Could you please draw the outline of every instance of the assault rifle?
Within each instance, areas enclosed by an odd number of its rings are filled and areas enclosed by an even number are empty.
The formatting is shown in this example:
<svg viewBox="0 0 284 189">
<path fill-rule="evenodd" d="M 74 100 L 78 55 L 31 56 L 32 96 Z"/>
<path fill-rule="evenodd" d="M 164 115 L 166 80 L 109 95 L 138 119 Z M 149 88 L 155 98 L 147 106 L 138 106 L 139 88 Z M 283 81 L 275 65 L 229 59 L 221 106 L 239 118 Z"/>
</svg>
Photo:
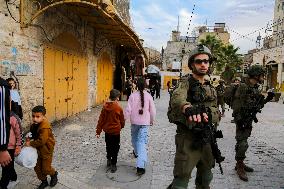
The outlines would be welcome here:
<svg viewBox="0 0 284 189">
<path fill-rule="evenodd" d="M 223 138 L 223 135 L 221 130 L 216 130 L 215 126 L 212 122 L 212 116 L 211 111 L 210 109 L 206 110 L 206 107 L 203 105 L 199 106 L 195 108 L 198 112 L 193 112 L 192 116 L 193 115 L 197 115 L 200 112 L 201 117 L 203 113 L 207 113 L 208 117 L 209 118 L 207 123 L 203 122 L 196 124 L 197 125 L 192 128 L 193 134 L 198 137 L 195 137 L 192 148 L 195 149 L 202 145 L 206 144 L 210 144 L 213 156 L 216 162 L 219 166 L 221 174 L 223 174 L 222 164 L 220 163 L 224 161 L 225 157 L 222 156 L 217 143 L 217 138 Z"/>
<path fill-rule="evenodd" d="M 243 124 L 243 128 L 249 127 L 253 120 L 256 124 L 258 121 L 257 116 L 256 118 L 257 113 L 261 113 L 261 109 L 264 107 L 264 103 L 265 104 L 271 100 L 272 100 L 275 95 L 273 92 L 268 92 L 268 95 L 265 99 L 263 95 L 259 95 L 258 99 L 257 100 L 256 105 L 255 103 L 252 107 L 246 108 L 245 108 L 243 112 L 244 112 L 244 117 L 245 117 L 242 124 Z"/>
</svg>

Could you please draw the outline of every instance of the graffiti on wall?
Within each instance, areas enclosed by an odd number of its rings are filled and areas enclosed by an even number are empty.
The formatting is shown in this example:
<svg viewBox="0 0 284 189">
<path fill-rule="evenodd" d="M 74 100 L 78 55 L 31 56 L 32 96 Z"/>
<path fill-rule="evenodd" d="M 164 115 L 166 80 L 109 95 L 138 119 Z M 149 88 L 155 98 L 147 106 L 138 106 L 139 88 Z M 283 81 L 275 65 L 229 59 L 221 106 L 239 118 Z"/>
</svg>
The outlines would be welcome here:
<svg viewBox="0 0 284 189">
<path fill-rule="evenodd" d="M 31 63 L 22 62 L 17 60 L 18 56 L 18 49 L 15 47 L 11 47 L 10 55 L 9 52 L 6 56 L 2 57 L 0 55 L 0 74 L 4 76 L 8 76 L 12 74 L 10 73 L 13 73 L 13 75 L 17 75 L 19 76 L 24 75 L 22 76 L 29 75 L 34 75 L 34 70 L 35 70 L 31 65 Z M 33 57 L 30 53 L 29 57 Z"/>
<path fill-rule="evenodd" d="M 6 76 L 10 75 L 11 72 L 14 72 L 15 75 L 33 75 L 34 73 L 34 69 L 29 65 L 31 64 L 25 63 L 17 62 L 9 60 L 0 60 L 0 74 L 4 76 Z"/>
</svg>

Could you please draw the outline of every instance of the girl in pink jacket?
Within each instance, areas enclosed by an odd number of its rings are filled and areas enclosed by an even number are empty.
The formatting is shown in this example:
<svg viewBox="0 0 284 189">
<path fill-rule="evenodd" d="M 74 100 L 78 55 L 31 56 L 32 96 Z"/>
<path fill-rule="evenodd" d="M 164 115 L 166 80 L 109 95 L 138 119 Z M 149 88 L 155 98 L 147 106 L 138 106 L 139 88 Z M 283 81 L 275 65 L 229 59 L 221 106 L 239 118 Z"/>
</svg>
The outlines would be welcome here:
<svg viewBox="0 0 284 189">
<path fill-rule="evenodd" d="M 14 157 L 18 155 L 20 153 L 21 149 L 21 142 L 22 138 L 21 135 L 21 131 L 20 126 L 15 114 L 11 111 L 10 122 L 11 127 L 10 130 L 10 135 L 8 147 L 8 151 L 10 155 L 12 160 L 7 166 L 3 167 L 2 168 L 2 176 L 0 182 L 0 188 L 5 189 L 6 189 L 10 181 L 15 181 L 17 180 L 17 176 L 16 172 L 14 168 Z"/>
<path fill-rule="evenodd" d="M 147 161 L 147 150 L 146 150 L 148 138 L 148 132 L 149 126 L 153 124 L 156 114 L 156 110 L 152 96 L 144 90 L 145 88 L 145 81 L 143 78 L 139 78 L 137 82 L 138 91 L 135 92 L 130 95 L 125 113 L 126 119 L 130 119 L 131 124 L 131 128 L 132 144 L 134 149 L 133 152 L 134 156 L 137 157 L 136 168 L 137 166 L 137 174 L 140 175 L 144 174 Z"/>
</svg>

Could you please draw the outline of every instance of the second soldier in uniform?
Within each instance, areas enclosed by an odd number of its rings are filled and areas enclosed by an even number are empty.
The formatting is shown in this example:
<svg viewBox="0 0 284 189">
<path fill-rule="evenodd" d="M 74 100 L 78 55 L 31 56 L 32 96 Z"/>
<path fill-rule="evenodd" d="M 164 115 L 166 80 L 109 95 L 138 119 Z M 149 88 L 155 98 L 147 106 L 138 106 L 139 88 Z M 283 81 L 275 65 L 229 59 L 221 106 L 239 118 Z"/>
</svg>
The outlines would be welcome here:
<svg viewBox="0 0 284 189">
<path fill-rule="evenodd" d="M 236 150 L 235 160 L 237 161 L 235 169 L 238 175 L 241 180 L 248 181 L 248 176 L 247 178 L 246 172 L 254 172 L 253 168 L 249 167 L 245 165 L 244 161 L 246 157 L 246 152 L 249 146 L 247 141 L 249 136 L 251 135 L 252 127 L 252 121 L 257 122 L 256 114 L 264 107 L 264 104 L 273 99 L 275 93 L 269 92 L 267 97 L 265 99 L 264 97 L 259 89 L 260 85 L 264 82 L 265 70 L 260 66 L 256 65 L 251 67 L 248 71 L 248 76 L 249 76 L 245 82 L 240 84 L 235 93 L 232 104 L 233 114 L 234 120 L 236 124 L 236 141 L 235 152 Z"/>
</svg>

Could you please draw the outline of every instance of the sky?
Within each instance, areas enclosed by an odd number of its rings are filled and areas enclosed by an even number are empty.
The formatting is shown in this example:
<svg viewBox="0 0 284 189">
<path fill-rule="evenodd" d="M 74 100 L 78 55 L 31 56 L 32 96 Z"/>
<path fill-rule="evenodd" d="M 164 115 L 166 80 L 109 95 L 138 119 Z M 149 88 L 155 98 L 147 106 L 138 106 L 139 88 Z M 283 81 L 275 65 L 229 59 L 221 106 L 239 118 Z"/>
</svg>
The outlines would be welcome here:
<svg viewBox="0 0 284 189">
<path fill-rule="evenodd" d="M 144 46 L 153 47 L 160 51 L 163 45 L 165 49 L 168 40 L 170 40 L 172 30 L 176 30 L 178 23 L 178 15 L 180 18 L 180 29 L 181 35 L 186 36 L 188 31 L 190 36 L 195 27 L 207 24 L 209 26 L 214 26 L 215 21 L 216 22 L 226 23 L 226 28 L 230 33 L 230 40 L 233 45 L 240 48 L 239 53 L 246 53 L 247 51 L 256 47 L 256 39 L 259 34 L 264 37 L 272 33 L 266 30 L 266 26 L 271 23 L 272 25 L 275 0 L 142 0 L 132 0 L 130 4 L 130 11 L 133 27 L 139 37 L 145 40 Z M 242 37 L 242 35 L 246 35 L 251 34 L 246 37 Z M 256 31 L 262 28 L 262 30 Z"/>
</svg>

